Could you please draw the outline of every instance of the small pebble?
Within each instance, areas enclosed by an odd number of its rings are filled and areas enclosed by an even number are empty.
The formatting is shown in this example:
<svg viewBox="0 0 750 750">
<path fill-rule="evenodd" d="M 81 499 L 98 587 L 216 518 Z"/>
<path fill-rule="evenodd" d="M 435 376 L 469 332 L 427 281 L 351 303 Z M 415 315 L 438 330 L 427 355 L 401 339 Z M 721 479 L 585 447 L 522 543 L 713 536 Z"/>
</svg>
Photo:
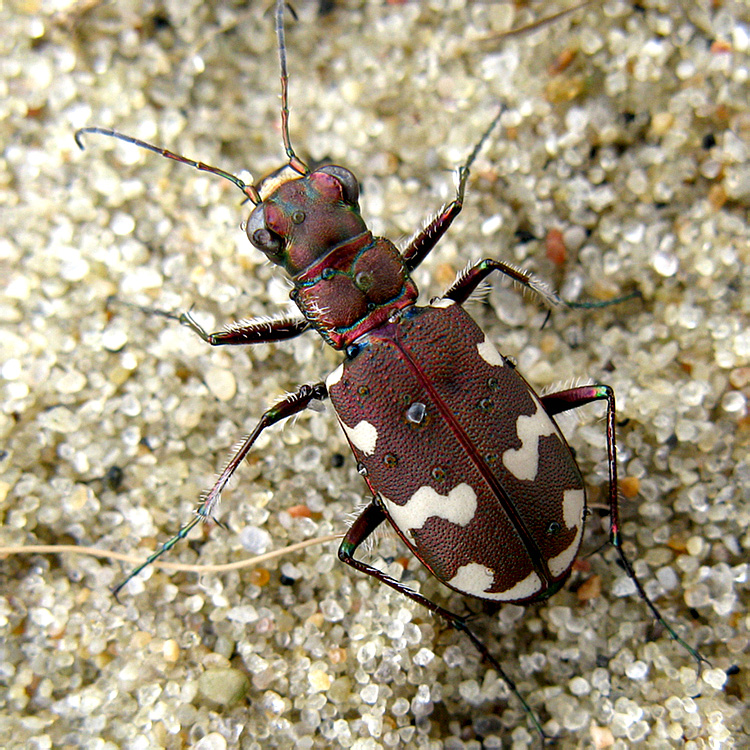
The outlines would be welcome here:
<svg viewBox="0 0 750 750">
<path fill-rule="evenodd" d="M 246 674 L 238 669 L 228 668 L 208 668 L 198 677 L 198 686 L 200 697 L 206 702 L 217 706 L 228 707 L 242 700 L 250 687 L 250 683 Z"/>
</svg>

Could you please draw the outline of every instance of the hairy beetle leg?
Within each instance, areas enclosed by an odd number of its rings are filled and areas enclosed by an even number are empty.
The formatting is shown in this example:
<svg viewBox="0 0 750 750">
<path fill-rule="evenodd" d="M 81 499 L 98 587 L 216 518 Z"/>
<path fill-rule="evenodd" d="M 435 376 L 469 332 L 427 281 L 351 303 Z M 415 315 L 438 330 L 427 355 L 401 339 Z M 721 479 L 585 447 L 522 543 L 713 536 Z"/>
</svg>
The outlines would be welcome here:
<svg viewBox="0 0 750 750">
<path fill-rule="evenodd" d="M 574 309 L 597 309 L 619 304 L 634 299 L 643 299 L 643 294 L 638 290 L 634 290 L 633 292 L 617 297 L 610 299 L 598 301 L 594 300 L 579 302 L 565 300 L 561 300 L 565 306 Z"/>
<path fill-rule="evenodd" d="M 446 609 L 372 566 L 354 557 L 355 550 L 387 519 L 384 511 L 380 508 L 377 499 L 368 505 L 356 519 L 343 539 L 338 551 L 338 556 L 341 561 L 361 572 L 371 576 L 421 605 L 442 618 L 451 626 L 466 635 L 480 654 L 496 671 L 519 701 L 540 735 L 543 741 L 550 739 L 545 733 L 537 716 L 517 688 L 515 683 L 506 673 L 496 658 L 492 655 L 484 644 L 468 626 L 465 618 Z"/>
<path fill-rule="evenodd" d="M 325 400 L 328 396 L 327 389 L 324 383 L 301 385 L 296 392 L 288 395 L 264 413 L 251 434 L 245 438 L 240 446 L 233 455 L 215 483 L 205 496 L 193 519 L 182 527 L 176 534 L 130 573 L 124 580 L 113 589 L 115 598 L 125 585 L 145 568 L 172 548 L 182 539 L 200 522 L 211 518 L 218 504 L 221 493 L 264 429 L 290 416 L 300 413 L 310 406 L 311 402 Z"/>
<path fill-rule="evenodd" d="M 618 304 L 635 298 L 642 299 L 642 294 L 638 291 L 607 300 L 599 301 L 574 302 L 563 299 L 546 284 L 531 273 L 494 259 L 485 259 L 480 261 L 461 274 L 449 289 L 444 293 L 443 297 L 452 300 L 458 304 L 464 303 L 489 274 L 496 271 L 501 273 L 541 297 L 549 307 L 558 307 L 563 306 L 575 309 L 585 309 L 600 308 Z"/>
<path fill-rule="evenodd" d="M 228 345 L 244 345 L 260 343 L 270 343 L 290 339 L 300 335 L 310 327 L 308 321 L 301 317 L 280 316 L 272 318 L 259 318 L 230 324 L 220 331 L 209 333 L 197 322 L 190 312 L 186 312 L 171 317 L 194 332 L 204 341 L 213 346 Z"/>
<path fill-rule="evenodd" d="M 503 262 L 488 258 L 480 261 L 460 275 L 449 289 L 445 293 L 443 297 L 452 300 L 458 304 L 463 304 L 489 274 L 496 271 L 501 273 L 538 295 L 551 307 L 560 306 L 566 304 L 561 298 L 544 283 L 529 272 L 515 268 Z"/>
<path fill-rule="evenodd" d="M 710 664 L 707 659 L 682 639 L 664 618 L 639 581 L 630 562 L 623 549 L 620 531 L 616 455 L 616 439 L 615 435 L 616 419 L 615 395 L 613 389 L 606 385 L 588 385 L 550 394 L 540 397 L 546 411 L 551 415 L 559 414 L 595 401 L 607 400 L 607 425 L 606 429 L 609 475 L 610 541 L 616 550 L 623 567 L 655 619 L 664 627 L 672 639 L 682 646 L 697 661 L 699 672 L 703 663 Z"/>
<path fill-rule="evenodd" d="M 191 311 L 178 313 L 124 301 L 112 296 L 107 299 L 107 306 L 116 305 L 136 309 L 148 315 L 153 315 L 173 320 L 193 331 L 204 341 L 213 346 L 230 345 L 245 345 L 261 343 L 271 343 L 290 339 L 300 335 L 310 328 L 310 323 L 301 316 L 281 314 L 274 317 L 260 317 L 227 324 L 223 330 L 209 333 L 196 321 Z"/>
</svg>

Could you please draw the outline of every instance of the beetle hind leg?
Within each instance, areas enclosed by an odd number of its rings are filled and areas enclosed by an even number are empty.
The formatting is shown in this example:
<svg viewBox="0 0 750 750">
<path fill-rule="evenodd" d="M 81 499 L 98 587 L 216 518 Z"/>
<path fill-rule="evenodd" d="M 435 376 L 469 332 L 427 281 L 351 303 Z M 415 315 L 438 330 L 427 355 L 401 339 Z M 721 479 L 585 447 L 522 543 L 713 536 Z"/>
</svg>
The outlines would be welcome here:
<svg viewBox="0 0 750 750">
<path fill-rule="evenodd" d="M 477 635 L 467 626 L 467 619 L 444 608 L 374 567 L 354 557 L 355 550 L 386 520 L 386 515 L 375 500 L 368 505 L 357 518 L 346 534 L 339 548 L 338 556 L 341 561 L 361 572 L 371 576 L 421 605 L 442 618 L 452 627 L 461 632 L 469 639 L 480 654 L 496 671 L 519 701 L 543 740 L 548 739 L 535 712 L 520 693 L 514 681 L 509 677 L 500 664 Z"/>
<path fill-rule="evenodd" d="M 541 401 L 548 414 L 555 415 L 600 400 L 607 400 L 607 441 L 609 477 L 610 541 L 616 550 L 621 564 L 655 619 L 663 626 L 673 640 L 680 644 L 696 660 L 700 672 L 703 663 L 709 664 L 708 660 L 683 640 L 669 624 L 646 592 L 636 575 L 632 565 L 623 548 L 620 530 L 616 456 L 615 417 L 615 397 L 613 389 L 606 385 L 588 385 L 542 396 Z"/>
</svg>

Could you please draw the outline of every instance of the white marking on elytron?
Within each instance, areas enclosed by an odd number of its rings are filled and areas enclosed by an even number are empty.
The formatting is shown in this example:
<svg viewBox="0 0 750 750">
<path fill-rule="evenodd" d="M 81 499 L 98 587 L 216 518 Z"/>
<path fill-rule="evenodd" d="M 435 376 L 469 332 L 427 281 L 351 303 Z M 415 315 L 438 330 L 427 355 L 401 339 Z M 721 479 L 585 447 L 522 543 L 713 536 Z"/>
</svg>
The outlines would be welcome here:
<svg viewBox="0 0 750 750">
<path fill-rule="evenodd" d="M 364 420 L 360 421 L 354 428 L 350 427 L 340 420 L 341 425 L 352 444 L 359 450 L 366 455 L 371 455 L 374 453 L 378 436 L 377 430 L 374 425 Z"/>
<path fill-rule="evenodd" d="M 474 517 L 477 506 L 477 497 L 475 491 L 467 483 L 461 483 L 455 487 L 446 495 L 441 495 L 429 486 L 421 486 L 404 505 L 399 505 L 385 497 L 382 498 L 386 505 L 388 512 L 396 526 L 404 533 L 421 528 L 430 517 L 442 518 L 460 526 L 467 526 Z"/>
<path fill-rule="evenodd" d="M 579 546 L 583 530 L 583 517 L 585 505 L 585 495 L 583 489 L 573 489 L 564 491 L 563 500 L 563 515 L 565 524 L 568 529 L 576 529 L 576 536 L 567 548 L 548 561 L 548 567 L 552 577 L 557 577 L 569 569 L 573 562 Z"/>
<path fill-rule="evenodd" d="M 430 307 L 435 308 L 447 308 L 455 304 L 454 300 L 447 298 L 436 298 L 430 301 Z"/>
<path fill-rule="evenodd" d="M 494 584 L 494 574 L 491 569 L 476 562 L 472 562 L 460 567 L 456 575 L 445 583 L 458 590 L 483 599 L 502 601 L 513 601 L 531 597 L 542 589 L 541 580 L 536 572 L 532 572 L 524 579 L 505 591 L 499 592 L 489 592 L 488 589 Z"/>
<path fill-rule="evenodd" d="M 513 476 L 520 480 L 533 481 L 537 476 L 539 460 L 539 439 L 543 436 L 551 435 L 557 432 L 555 426 L 537 399 L 534 399 L 537 407 L 536 412 L 531 415 L 522 415 L 518 417 L 516 428 L 518 437 L 523 445 L 518 449 L 509 449 L 503 453 L 503 463 Z"/>
<path fill-rule="evenodd" d="M 329 390 L 340 381 L 343 375 L 344 369 L 344 365 L 342 364 L 327 376 L 326 381 L 326 385 Z"/>
<path fill-rule="evenodd" d="M 485 337 L 484 341 L 476 345 L 479 355 L 479 356 L 489 364 L 495 366 L 504 366 L 503 358 L 491 342 Z"/>
</svg>

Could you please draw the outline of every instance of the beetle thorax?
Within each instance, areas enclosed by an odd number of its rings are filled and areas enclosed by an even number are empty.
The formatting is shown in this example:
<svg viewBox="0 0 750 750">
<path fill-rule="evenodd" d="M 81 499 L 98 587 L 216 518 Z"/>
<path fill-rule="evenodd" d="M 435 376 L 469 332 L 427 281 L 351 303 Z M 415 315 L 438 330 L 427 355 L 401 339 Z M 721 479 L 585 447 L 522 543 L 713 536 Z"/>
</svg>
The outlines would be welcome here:
<svg viewBox="0 0 750 750">
<path fill-rule="evenodd" d="M 252 243 L 276 264 L 283 266 L 292 279 L 294 287 L 290 295 L 311 325 L 335 348 L 341 349 L 371 329 L 383 323 L 396 311 L 415 304 L 418 292 L 396 247 L 387 239 L 373 237 L 361 216 L 358 203 L 359 187 L 354 175 L 342 167 L 330 165 L 298 178 L 283 182 L 255 208 L 248 221 L 247 234 Z"/>
<path fill-rule="evenodd" d="M 374 238 L 370 232 L 366 232 L 333 249 L 319 262 L 294 278 L 295 287 L 290 295 L 310 322 L 333 347 L 342 349 L 368 331 L 386 322 L 395 311 L 413 305 L 418 295 L 417 289 L 410 277 L 397 248 L 387 238 Z"/>
</svg>

